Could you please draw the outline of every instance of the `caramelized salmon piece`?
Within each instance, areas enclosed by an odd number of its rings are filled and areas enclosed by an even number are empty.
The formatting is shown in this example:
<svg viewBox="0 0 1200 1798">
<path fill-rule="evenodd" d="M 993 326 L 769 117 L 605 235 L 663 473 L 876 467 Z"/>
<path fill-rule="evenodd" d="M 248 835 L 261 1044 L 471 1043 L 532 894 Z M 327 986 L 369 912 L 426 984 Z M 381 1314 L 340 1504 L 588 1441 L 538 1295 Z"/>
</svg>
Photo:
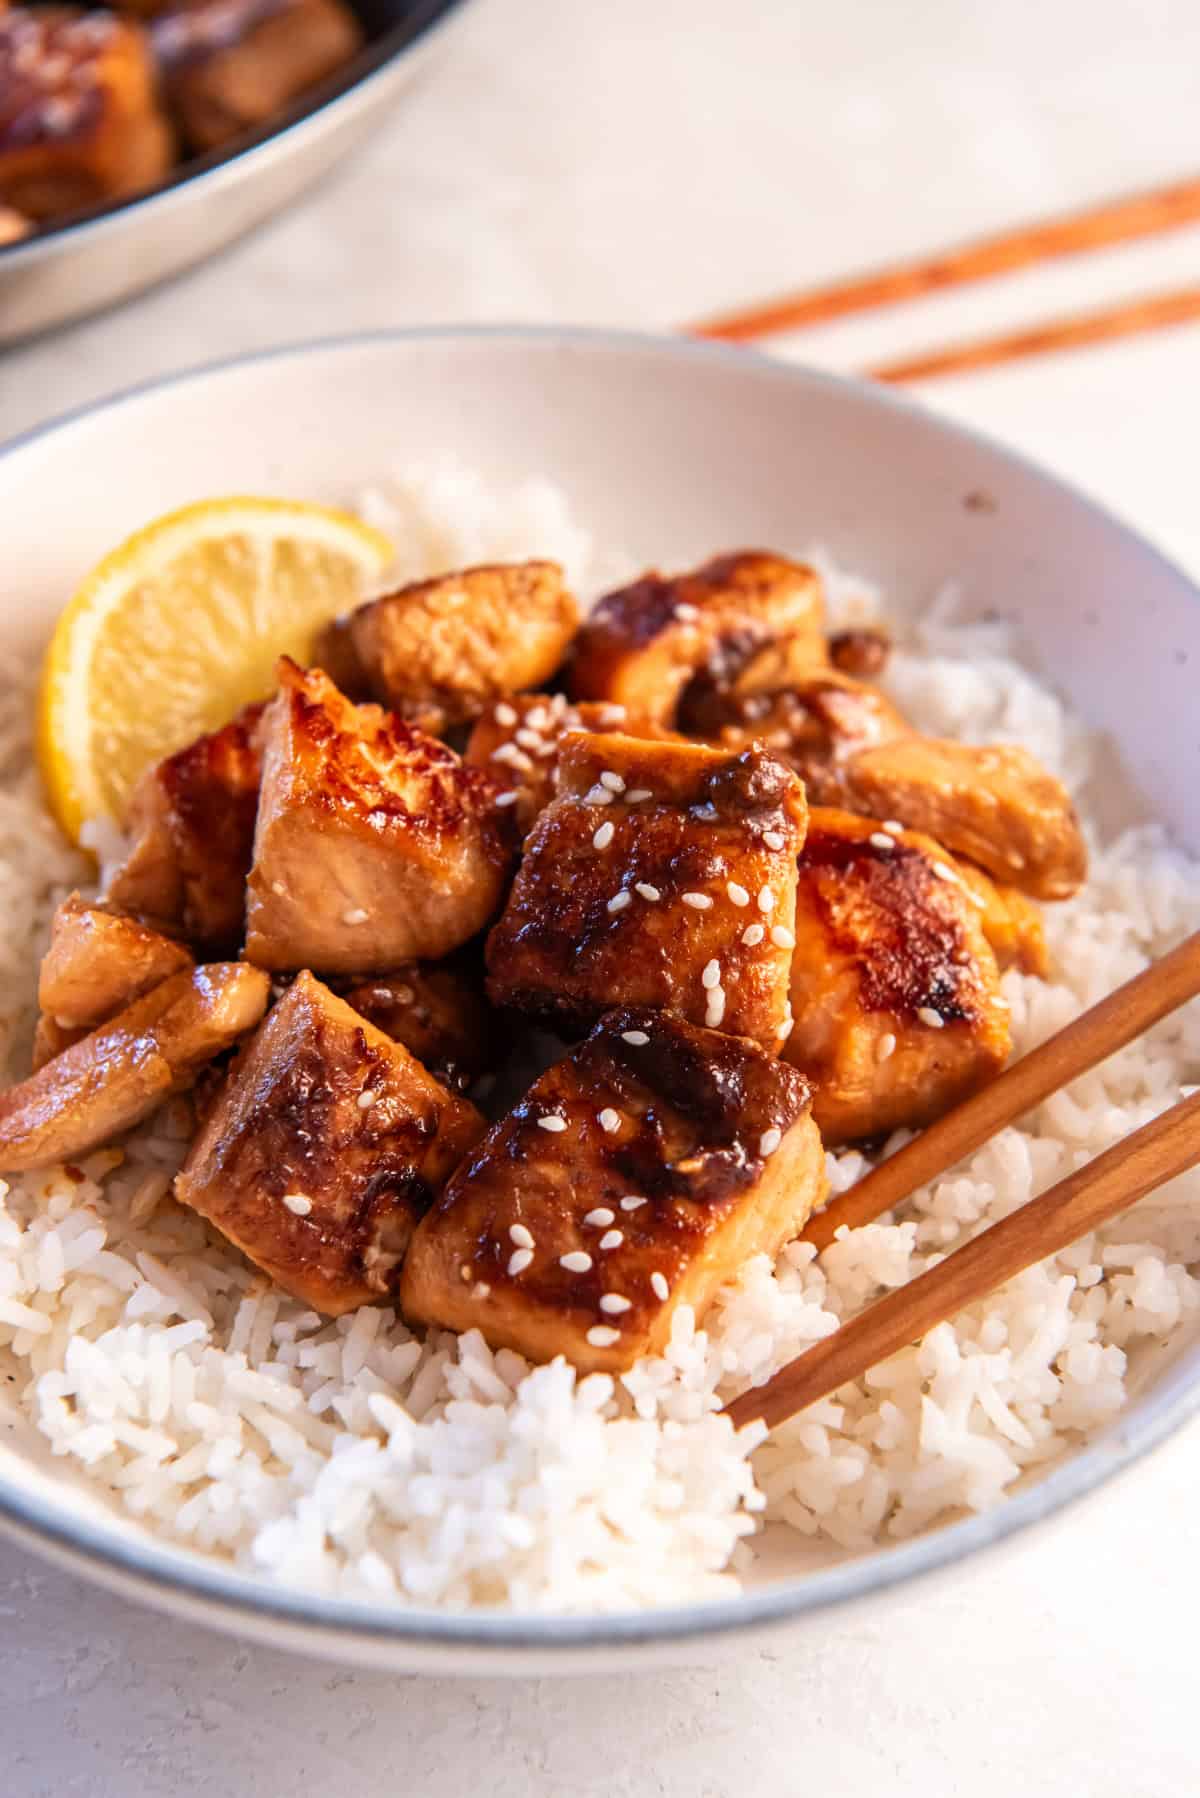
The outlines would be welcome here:
<svg viewBox="0 0 1200 1798">
<path fill-rule="evenodd" d="M 755 1253 L 773 1254 L 799 1232 L 826 1192 L 824 1157 L 804 1078 L 748 1042 L 697 1028 L 669 1014 L 629 1006 L 608 1014 L 584 1043 L 542 1076 L 510 1114 L 491 1128 L 417 1229 L 403 1272 L 399 1301 L 409 1320 L 463 1331 L 478 1327 L 492 1347 L 508 1347 L 537 1362 L 562 1354 L 581 1371 L 624 1369 L 667 1345 L 676 1308 L 686 1303 L 701 1316 L 717 1291 Z"/>
<path fill-rule="evenodd" d="M 273 119 L 311 88 L 337 72 L 363 45 L 363 31 L 351 9 L 340 0 L 184 0 L 163 10 L 151 29 L 167 95 L 192 149 L 211 150 Z"/>
<path fill-rule="evenodd" d="M 1043 921 L 1037 904 L 1015 888 L 999 884 L 973 864 L 961 858 L 946 856 L 979 908 L 980 926 L 995 955 L 1001 973 L 1014 967 L 1024 974 L 1045 978 L 1049 975 L 1049 956 Z"/>
<path fill-rule="evenodd" d="M 372 696 L 433 733 L 474 720 L 501 696 L 542 684 L 551 677 L 564 659 L 579 619 L 578 605 L 565 585 L 562 569 L 554 562 L 484 565 L 412 584 L 363 605 L 337 622 L 318 645 L 316 654 L 353 687 L 355 673 Z"/>
<path fill-rule="evenodd" d="M 68 6 L 0 9 L 0 202 L 28 219 L 40 221 L 115 201 L 154 185 L 169 171 L 173 154 L 173 134 L 157 99 L 155 70 L 145 34 L 138 24 Z"/>
<path fill-rule="evenodd" d="M 301 969 L 343 973 L 385 972 L 410 959 L 439 959 L 488 925 L 500 904 L 514 846 L 509 826 L 494 805 L 494 788 L 482 770 L 466 767 L 452 750 L 373 705 L 353 706 L 320 669 L 303 673 L 285 657 L 280 666 L 281 690 L 264 715 L 264 767 L 247 900 L 247 957 L 261 967 L 282 971 Z"/>
<path fill-rule="evenodd" d="M 516 693 L 489 708 L 474 726 L 464 753 L 467 763 L 486 767 L 501 792 L 497 804 L 513 806 L 516 823 L 525 834 L 556 791 L 560 741 L 568 732 L 619 732 L 626 735 L 661 739 L 672 735 L 656 725 L 628 716 L 623 706 L 600 702 L 569 703 L 562 694 Z"/>
<path fill-rule="evenodd" d="M 176 1197 L 209 1220 L 282 1288 L 326 1315 L 393 1298 L 413 1228 L 454 1168 L 482 1136 L 486 1123 L 469 1103 L 445 1090 L 407 1051 L 305 972 L 281 999 L 231 1072 L 175 1182 Z"/>
<path fill-rule="evenodd" d="M 671 727 L 689 684 L 697 677 L 728 680 L 752 655 L 781 638 L 802 640 L 813 661 L 825 660 L 822 585 L 813 569 L 767 552 L 743 551 L 717 557 L 691 573 L 667 577 L 655 572 L 599 601 L 577 636 L 571 674 L 571 694 L 577 699 L 612 701 L 625 705 L 629 713 Z"/>
<path fill-rule="evenodd" d="M 347 1003 L 384 1033 L 401 1044 L 451 1091 L 464 1091 L 495 1064 L 495 1020 L 481 990 L 464 969 L 450 964 L 424 964 L 415 962 L 348 986 L 343 994 Z"/>
<path fill-rule="evenodd" d="M 558 796 L 541 815 L 530 837 L 503 915 L 488 939 L 489 995 L 494 1002 L 534 1014 L 567 1034 L 584 1029 L 614 1003 L 659 1006 L 699 1024 L 755 1039 L 774 1053 L 788 1029 L 788 988 L 797 854 L 804 840 L 806 810 L 801 783 L 780 761 L 754 748 L 734 755 L 681 742 L 637 740 L 628 736 L 576 733 L 562 739 Z"/>
<path fill-rule="evenodd" d="M 40 968 L 38 996 L 43 1015 L 34 1042 L 35 1069 L 100 1023 L 104 1022 L 172 974 L 192 966 L 192 958 L 184 946 L 134 919 L 120 915 L 100 904 L 87 904 L 76 892 L 60 905 L 52 922 L 50 943 Z"/>
<path fill-rule="evenodd" d="M 86 1037 L 67 1048 L 23 1082 L 0 1095 L 0 1170 L 11 1172 L 79 1158 L 136 1125 L 170 1095 L 189 1085 L 204 1065 L 229 1048 L 261 1019 L 270 994 L 266 975 L 243 964 L 214 964 L 175 973 Z"/>
<path fill-rule="evenodd" d="M 693 682 L 680 709 L 680 726 L 732 748 L 758 740 L 791 765 L 804 781 L 809 799 L 818 803 L 839 803 L 843 790 L 843 769 L 849 758 L 867 748 L 911 734 L 911 726 L 889 699 L 876 688 L 834 669 L 796 660 L 786 647 L 773 647 L 759 654 L 733 681 Z"/>
<path fill-rule="evenodd" d="M 262 766 L 260 743 L 263 704 L 246 707 L 228 726 L 200 738 L 145 772 L 133 793 L 127 824 L 132 846 L 124 863 L 108 883 L 108 903 L 177 930 L 205 954 L 236 951 L 244 938 L 245 886 L 250 867 Z"/>
<path fill-rule="evenodd" d="M 827 1142 L 840 1143 L 925 1125 L 982 1086 L 1002 1068 L 1012 1047 L 1007 1007 L 1000 995 L 997 961 L 984 935 L 979 907 L 940 846 L 926 837 L 833 809 L 813 808 L 799 867 L 791 996 L 795 1024 L 782 1053 L 814 1084 L 813 1115 Z"/>
<path fill-rule="evenodd" d="M 850 808 L 875 818 L 893 818 L 925 833 L 1004 883 L 1038 899 L 1069 899 L 1083 884 L 1087 874 L 1087 849 L 1067 790 L 1026 750 L 999 743 L 983 750 L 930 737 L 907 737 L 860 752 L 845 767 L 845 787 Z"/>
</svg>

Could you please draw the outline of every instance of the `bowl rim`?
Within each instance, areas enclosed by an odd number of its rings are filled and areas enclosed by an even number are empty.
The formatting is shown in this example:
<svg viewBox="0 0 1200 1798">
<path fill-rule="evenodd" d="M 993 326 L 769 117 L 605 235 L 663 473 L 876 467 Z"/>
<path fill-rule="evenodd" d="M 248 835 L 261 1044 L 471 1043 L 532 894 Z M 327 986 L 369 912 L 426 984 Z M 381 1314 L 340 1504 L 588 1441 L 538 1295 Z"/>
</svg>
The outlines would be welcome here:
<svg viewBox="0 0 1200 1798">
<path fill-rule="evenodd" d="M 62 221 L 0 246 L 0 277 L 33 263 L 121 229 L 133 216 L 185 204 L 189 194 L 199 189 L 210 194 L 253 173 L 255 168 L 288 152 L 291 140 L 306 128 L 327 129 L 377 83 L 404 54 L 442 28 L 469 0 L 413 0 L 408 15 L 367 40 L 340 71 L 322 81 L 256 130 L 239 134 L 231 146 L 184 157 L 163 180 L 148 189 L 112 203 L 86 209 Z"/>
<path fill-rule="evenodd" d="M 1097 1489 L 1159 1445 L 1200 1410 L 1200 1372 L 1177 1364 L 1083 1448 L 996 1506 L 876 1552 L 721 1598 L 610 1614 L 451 1612 L 327 1596 L 316 1591 L 272 1586 L 192 1551 L 124 1533 L 68 1512 L 47 1518 L 36 1495 L 0 1471 L 0 1530 L 100 1581 L 166 1606 L 176 1594 L 208 1620 L 233 1631 L 271 1623 L 306 1634 L 312 1651 L 336 1653 L 339 1639 L 402 1647 L 486 1651 L 573 1651 L 576 1662 L 595 1650 L 681 1643 L 771 1627 L 892 1591 L 1003 1543 Z M 133 385 L 57 415 L 0 443 L 0 469 L 31 448 L 100 414 L 114 414 L 152 395 L 273 363 L 370 349 L 412 351 L 431 344 L 447 349 L 487 346 L 519 352 L 568 350 L 604 356 L 658 356 L 687 364 L 720 366 L 803 391 L 846 395 L 976 449 L 1037 481 L 1119 536 L 1200 603 L 1200 588 L 1177 564 L 1097 501 L 1027 457 L 891 388 L 772 357 L 754 349 L 636 331 L 568 326 L 500 324 L 379 329 L 312 338 L 206 362 Z"/>
</svg>

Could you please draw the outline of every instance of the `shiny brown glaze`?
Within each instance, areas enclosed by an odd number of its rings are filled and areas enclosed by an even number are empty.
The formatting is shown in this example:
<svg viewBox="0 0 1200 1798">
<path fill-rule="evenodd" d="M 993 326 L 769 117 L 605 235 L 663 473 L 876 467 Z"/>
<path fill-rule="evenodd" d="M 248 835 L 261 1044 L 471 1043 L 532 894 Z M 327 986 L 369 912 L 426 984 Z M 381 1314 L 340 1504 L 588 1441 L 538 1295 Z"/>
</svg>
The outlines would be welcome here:
<svg viewBox="0 0 1200 1798">
<path fill-rule="evenodd" d="M 489 993 L 493 1000 L 539 1016 L 571 1034 L 588 1025 L 615 1003 L 652 1004 L 776 1048 L 786 1030 L 790 941 L 773 942 L 771 929 L 791 932 L 797 852 L 803 843 L 806 812 L 801 784 L 781 762 L 754 749 L 731 755 L 685 743 L 577 732 L 562 740 L 559 797 L 542 813 L 530 837 L 504 913 L 488 940 Z M 713 1019 L 713 990 L 702 978 L 710 963 L 716 963 L 724 1010 Z M 747 945 L 742 935 L 752 925 L 762 926 L 762 941 Z M 622 793 L 612 795 L 602 782 L 606 773 L 623 782 Z M 774 901 L 770 911 L 759 909 L 759 893 Z M 730 894 L 730 885 L 744 889 L 741 905 Z"/>
<path fill-rule="evenodd" d="M 173 151 L 173 134 L 158 102 L 153 62 L 142 27 L 99 13 L 87 15 L 72 7 L 0 9 L 0 201 L 33 219 L 42 220 L 122 197 L 156 182 L 168 171 Z"/>
<path fill-rule="evenodd" d="M 1000 997 L 998 964 L 982 929 L 979 905 L 942 846 L 915 832 L 882 829 L 878 822 L 831 809 L 814 808 L 799 865 L 791 1000 L 795 1023 L 783 1053 L 814 1082 L 814 1116 L 828 1142 L 852 1140 L 928 1123 L 998 1072 L 1012 1047 L 1006 1007 Z"/>
<path fill-rule="evenodd" d="M 474 720 L 503 695 L 538 686 L 551 677 L 564 659 L 579 619 L 578 605 L 565 585 L 562 569 L 553 562 L 483 565 L 407 586 L 348 613 L 326 636 L 336 667 L 359 671 L 366 690 L 410 721 L 434 732 Z M 318 661 L 325 645 L 317 644 Z"/>
<path fill-rule="evenodd" d="M 223 729 L 203 736 L 147 771 L 134 790 L 127 823 L 132 845 L 124 863 L 108 883 L 107 899 L 112 905 L 179 931 L 204 954 L 237 951 L 244 936 L 245 892 L 251 861 L 262 766 L 261 735 L 263 704 L 250 705 Z"/>
<path fill-rule="evenodd" d="M 601 600 L 579 630 L 571 667 L 571 690 L 574 698 L 624 703 L 629 712 L 670 727 L 675 724 L 677 706 L 688 683 L 715 658 L 725 670 L 763 645 L 781 637 L 804 638 L 816 660 L 823 660 L 823 594 L 819 578 L 812 569 L 767 552 L 743 551 L 717 557 L 691 573 L 673 576 L 652 573 Z"/>
<path fill-rule="evenodd" d="M 192 966 L 192 957 L 181 944 L 132 918 L 115 913 L 100 904 L 88 904 L 74 893 L 58 907 L 52 922 L 50 942 L 40 968 L 38 998 L 44 1016 L 35 1042 L 34 1067 L 40 1066 L 76 1038 L 111 1017 L 172 974 Z"/>
<path fill-rule="evenodd" d="M 352 1007 L 390 1037 L 399 1042 L 453 1092 L 465 1091 L 478 1077 L 495 1066 L 499 1046 L 496 1021 L 478 983 L 463 966 L 413 963 L 346 987 L 343 996 Z"/>
<path fill-rule="evenodd" d="M 458 1162 L 484 1131 L 484 1121 L 470 1104 L 442 1088 L 412 1056 L 307 973 L 299 975 L 233 1068 L 176 1180 L 176 1196 L 207 1218 L 284 1289 L 329 1316 L 392 1296 L 413 1228 Z M 308 1211 L 292 1209 L 307 1200 Z"/>
<path fill-rule="evenodd" d="M 280 972 L 309 966 L 321 972 L 382 973 L 409 959 L 439 959 L 486 927 L 500 903 L 515 849 L 516 831 L 494 805 L 495 788 L 483 770 L 465 766 L 451 749 L 373 705 L 352 706 L 319 669 L 303 673 L 285 658 L 280 669 L 281 689 L 264 718 L 264 770 L 247 900 L 247 956 L 257 964 Z"/>
<path fill-rule="evenodd" d="M 215 964 L 175 973 L 89 1035 L 65 1049 L 26 1080 L 0 1095 L 0 1169 L 7 1172 L 76 1159 L 111 1141 L 146 1117 L 164 1098 L 190 1084 L 198 1071 L 255 1026 L 264 1013 L 270 991 L 266 975 L 243 964 Z"/>
<path fill-rule="evenodd" d="M 605 1017 L 586 1042 L 542 1076 L 522 1101 L 492 1129 L 461 1167 L 414 1237 L 401 1284 L 401 1305 L 411 1319 L 461 1330 L 478 1326 L 493 1345 L 506 1345 L 537 1361 L 562 1352 L 581 1370 L 622 1368 L 665 1345 L 676 1306 L 687 1302 L 701 1314 L 719 1286 L 754 1252 L 773 1253 L 799 1230 L 825 1191 L 823 1152 L 809 1115 L 809 1090 L 803 1078 L 746 1041 L 697 1029 L 681 1019 L 643 1008 L 623 1007 Z M 511 1260 L 527 1232 L 535 1244 L 526 1267 Z M 600 1302 L 610 1292 L 631 1301 L 625 1311 L 607 1311 Z M 563 1267 L 562 1256 L 582 1254 L 590 1264 Z M 562 1119 L 565 1129 L 547 1132 L 538 1119 Z M 615 1339 L 589 1339 L 597 1326 Z"/>
<path fill-rule="evenodd" d="M 980 865 L 996 879 L 1034 897 L 1051 900 L 1070 898 L 1087 876 L 1087 852 L 1074 808 L 1064 787 L 1025 750 L 1007 745 L 980 747 L 910 735 L 855 754 L 843 773 L 847 805 L 872 817 L 893 818 L 930 835 L 956 853 Z"/>
<path fill-rule="evenodd" d="M 524 835 L 556 792 L 560 741 L 569 732 L 612 732 L 661 739 L 672 736 L 661 727 L 628 715 L 624 707 L 605 702 L 569 703 L 563 694 L 521 693 L 508 696 L 486 711 L 475 724 L 463 755 L 467 763 L 487 768 L 501 795 L 514 794 L 514 817 Z"/>
</svg>

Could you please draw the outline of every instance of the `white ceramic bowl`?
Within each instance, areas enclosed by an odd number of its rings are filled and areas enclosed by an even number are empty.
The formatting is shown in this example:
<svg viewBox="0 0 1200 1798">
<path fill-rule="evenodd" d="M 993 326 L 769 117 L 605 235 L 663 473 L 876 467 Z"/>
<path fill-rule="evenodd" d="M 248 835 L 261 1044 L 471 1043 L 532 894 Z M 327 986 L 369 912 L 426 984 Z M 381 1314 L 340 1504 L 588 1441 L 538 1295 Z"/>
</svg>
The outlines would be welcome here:
<svg viewBox="0 0 1200 1798">
<path fill-rule="evenodd" d="M 683 565 L 728 544 L 823 542 L 843 564 L 880 580 L 897 610 L 920 606 L 953 576 L 968 614 L 998 613 L 1013 620 L 1028 656 L 1093 724 L 1111 732 L 1134 779 L 1186 847 L 1200 853 L 1194 668 L 1200 664 L 1200 596 L 1185 577 L 1130 532 L 1038 469 L 882 391 L 733 351 L 669 341 L 576 332 L 497 330 L 380 335 L 281 351 L 157 384 L 61 421 L 0 453 L 0 645 L 40 643 L 80 574 L 118 537 L 160 511 L 204 495 L 245 490 L 345 500 L 394 464 L 452 454 L 501 484 L 541 472 L 561 483 L 594 535 L 647 562 Z M 400 1669 L 487 1672 L 587 1670 L 649 1659 L 695 1660 L 741 1632 L 814 1622 L 833 1605 L 878 1603 L 886 1589 L 993 1545 L 1067 1505 L 1147 1450 L 1200 1404 L 1200 1346 L 1191 1341 L 1143 1369 L 1133 1400 L 1112 1428 L 994 1511 L 852 1562 L 803 1576 L 778 1553 L 764 1582 L 736 1600 L 597 1620 L 457 1616 L 333 1601 L 264 1586 L 148 1538 L 71 1481 L 25 1425 L 0 1429 L 0 1521 L 31 1545 L 132 1596 L 284 1645 Z"/>
</svg>

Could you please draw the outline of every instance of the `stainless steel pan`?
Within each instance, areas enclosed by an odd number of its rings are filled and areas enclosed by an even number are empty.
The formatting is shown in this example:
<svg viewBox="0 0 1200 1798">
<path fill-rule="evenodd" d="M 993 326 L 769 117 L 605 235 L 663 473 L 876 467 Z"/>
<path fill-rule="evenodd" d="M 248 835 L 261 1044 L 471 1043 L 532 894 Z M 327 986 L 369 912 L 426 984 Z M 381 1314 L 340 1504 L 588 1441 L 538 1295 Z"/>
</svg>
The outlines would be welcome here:
<svg viewBox="0 0 1200 1798">
<path fill-rule="evenodd" d="M 183 162 L 168 182 L 143 195 L 0 249 L 0 346 L 122 300 L 204 259 L 293 200 L 364 136 L 420 68 L 440 29 L 466 0 L 363 0 L 357 6 L 369 37 L 365 48 L 336 78 L 314 90 L 299 107 L 231 149 Z"/>
</svg>

